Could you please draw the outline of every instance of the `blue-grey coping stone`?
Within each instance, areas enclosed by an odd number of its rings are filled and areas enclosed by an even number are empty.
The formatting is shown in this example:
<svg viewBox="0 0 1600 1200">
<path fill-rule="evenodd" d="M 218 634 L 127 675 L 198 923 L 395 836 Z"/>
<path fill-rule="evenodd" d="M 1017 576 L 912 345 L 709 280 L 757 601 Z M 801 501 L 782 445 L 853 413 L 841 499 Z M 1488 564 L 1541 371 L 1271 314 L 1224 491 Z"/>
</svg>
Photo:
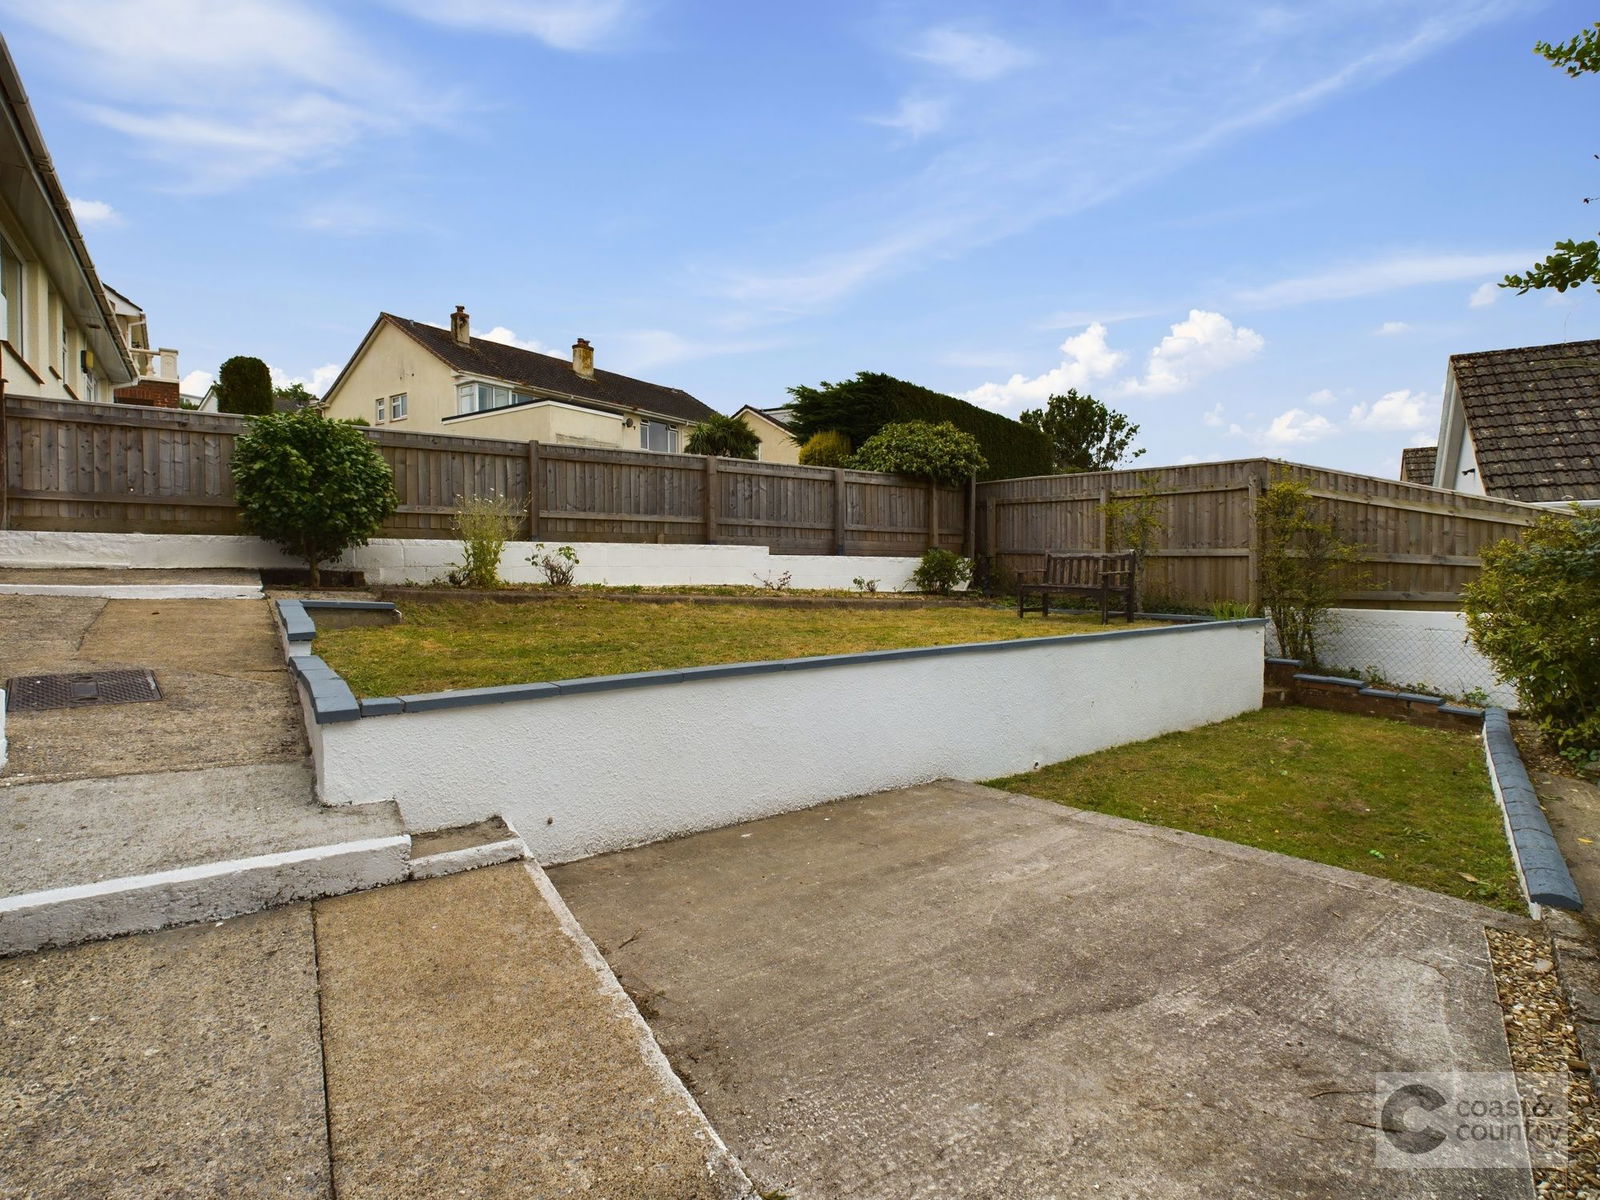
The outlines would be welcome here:
<svg viewBox="0 0 1600 1200">
<path fill-rule="evenodd" d="M 463 708 L 494 704 L 552 698 L 560 694 L 555 683 L 529 683 L 447 691 L 403 696 L 399 698 L 406 713 Z"/>
<path fill-rule="evenodd" d="M 1452 715 L 1479 718 L 1483 718 L 1484 710 L 1480 708 L 1446 702 L 1440 705 L 1440 712 Z"/>
<path fill-rule="evenodd" d="M 1583 909 L 1582 900 L 1522 762 L 1510 728 L 1508 715 L 1503 708 L 1491 707 L 1483 712 L 1483 735 L 1511 836 L 1512 847 L 1531 903 L 1575 911 Z"/>
<path fill-rule="evenodd" d="M 1403 692 L 1397 694 L 1399 698 L 1408 702 L 1435 705 L 1441 705 L 1445 703 L 1444 698 L 1439 696 L 1416 693 Z"/>
<path fill-rule="evenodd" d="M 363 698 L 359 700 L 360 716 L 367 717 L 398 714 L 404 711 L 404 702 L 398 697 L 382 697 L 380 698 Z"/>
<path fill-rule="evenodd" d="M 663 669 L 659 670 L 556 681 L 552 686 L 562 695 L 572 695 L 626 689 L 644 686 L 674 684 L 684 681 L 682 671 L 678 669 Z"/>
<path fill-rule="evenodd" d="M 396 605 L 391 602 L 347 600 L 298 600 L 304 609 L 360 611 L 396 611 Z"/>
<path fill-rule="evenodd" d="M 293 600 L 277 600 L 276 604 L 279 615 L 284 627 L 287 640 L 291 642 L 309 642 L 315 638 L 315 626 L 301 601 Z"/>
<path fill-rule="evenodd" d="M 1403 699 L 1402 693 L 1367 686 L 1359 689 L 1359 694 L 1363 696 L 1386 699 Z"/>
<path fill-rule="evenodd" d="M 1265 660 L 1267 664 L 1278 665 L 1293 666 L 1298 667 L 1303 665 L 1302 661 L 1297 659 L 1269 656 Z"/>
<path fill-rule="evenodd" d="M 1339 677 L 1326 676 L 1304 673 L 1298 673 L 1293 676 L 1295 680 L 1303 682 L 1339 685 L 1359 691 L 1366 687 L 1364 681 Z"/>
<path fill-rule="evenodd" d="M 678 673 L 685 682 L 781 672 L 786 669 L 787 663 L 783 660 L 765 660 L 742 663 L 713 664 L 679 669 Z"/>
</svg>

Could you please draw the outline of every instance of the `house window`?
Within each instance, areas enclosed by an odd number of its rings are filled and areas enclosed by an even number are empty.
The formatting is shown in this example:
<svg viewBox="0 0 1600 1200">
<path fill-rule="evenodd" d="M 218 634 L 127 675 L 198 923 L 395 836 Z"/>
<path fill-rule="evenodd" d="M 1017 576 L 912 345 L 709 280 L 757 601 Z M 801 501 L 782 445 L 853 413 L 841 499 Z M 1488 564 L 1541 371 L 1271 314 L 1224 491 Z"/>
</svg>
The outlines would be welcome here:
<svg viewBox="0 0 1600 1200">
<path fill-rule="evenodd" d="M 397 421 L 405 419 L 408 407 L 407 394 L 402 393 L 389 397 L 389 417 L 391 421 Z"/>
<path fill-rule="evenodd" d="M 678 451 L 678 431 L 676 427 L 661 422 L 641 420 L 640 425 L 641 448 L 648 450 L 673 453 Z"/>
<path fill-rule="evenodd" d="M 381 397 L 375 400 L 375 423 L 380 424 L 385 423 L 386 403 L 385 399 Z"/>
<path fill-rule="evenodd" d="M 458 385 L 458 414 L 486 411 L 534 401 L 537 397 L 502 386 L 485 383 L 468 382 Z"/>
<path fill-rule="evenodd" d="M 59 375 L 64 381 L 67 377 L 70 358 L 69 341 L 69 332 L 66 326 L 64 310 L 58 304 L 57 311 L 57 319 L 60 324 L 59 351 Z"/>
<path fill-rule="evenodd" d="M 22 353 L 23 327 L 23 310 L 22 265 L 20 259 L 8 244 L 0 239 L 0 337 L 7 339 L 18 353 Z"/>
<path fill-rule="evenodd" d="M 93 369 L 86 369 L 84 377 L 84 384 L 85 400 L 92 403 L 99 401 L 99 382 Z"/>
</svg>

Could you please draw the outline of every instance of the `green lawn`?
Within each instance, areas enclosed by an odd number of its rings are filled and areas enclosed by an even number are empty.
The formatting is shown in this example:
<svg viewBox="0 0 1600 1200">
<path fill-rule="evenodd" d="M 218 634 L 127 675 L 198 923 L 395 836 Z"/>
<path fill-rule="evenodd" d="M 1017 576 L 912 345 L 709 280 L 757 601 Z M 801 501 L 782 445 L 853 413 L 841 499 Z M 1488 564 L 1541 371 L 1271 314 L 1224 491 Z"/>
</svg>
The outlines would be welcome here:
<svg viewBox="0 0 1600 1200">
<path fill-rule="evenodd" d="M 1103 631 L 1096 613 L 1055 614 L 1046 621 L 1033 614 L 1019 621 L 1014 609 L 961 607 L 889 609 L 797 608 L 733 604 L 661 604 L 576 598 L 534 603 L 462 602 L 406 606 L 401 624 L 319 632 L 315 649 L 361 696 L 381 696 L 553 680 L 713 664 Z M 1115 620 L 1110 629 L 1128 628 Z"/>
<path fill-rule="evenodd" d="M 1376 718 L 1293 707 L 1261 710 L 1222 723 L 1109 750 L 991 782 L 993 786 L 1081 808 L 1206 835 L 1389 879 L 1520 913 L 1526 911 L 1478 740 L 1468 734 L 1417 727 Z"/>
</svg>

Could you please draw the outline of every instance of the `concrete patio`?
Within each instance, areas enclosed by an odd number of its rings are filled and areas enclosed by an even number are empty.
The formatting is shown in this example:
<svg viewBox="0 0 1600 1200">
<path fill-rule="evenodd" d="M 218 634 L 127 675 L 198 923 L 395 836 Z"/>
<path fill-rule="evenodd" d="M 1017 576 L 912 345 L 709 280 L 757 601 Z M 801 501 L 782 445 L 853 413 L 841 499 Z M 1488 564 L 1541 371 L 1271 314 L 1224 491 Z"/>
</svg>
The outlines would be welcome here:
<svg viewBox="0 0 1600 1200">
<path fill-rule="evenodd" d="M 969 785 L 948 782 L 869 796 L 559 867 L 550 876 L 646 1015 L 668 1056 L 757 1184 L 805 1200 L 838 1197 L 1481 1197 L 1531 1196 L 1525 1172 L 1389 1171 L 1375 1167 L 1374 1074 L 1394 1070 L 1507 1069 L 1508 1058 L 1483 935 L 1484 925 L 1524 922 L 1464 902 L 1317 865 Z"/>
</svg>

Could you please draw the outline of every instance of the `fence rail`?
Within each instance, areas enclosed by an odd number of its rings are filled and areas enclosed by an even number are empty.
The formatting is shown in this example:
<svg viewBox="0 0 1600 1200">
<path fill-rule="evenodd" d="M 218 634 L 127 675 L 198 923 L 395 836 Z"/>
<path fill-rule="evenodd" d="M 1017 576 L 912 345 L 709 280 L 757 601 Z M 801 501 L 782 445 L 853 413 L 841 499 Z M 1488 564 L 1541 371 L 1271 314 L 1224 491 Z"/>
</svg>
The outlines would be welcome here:
<svg viewBox="0 0 1600 1200">
<path fill-rule="evenodd" d="M 1258 600 L 1256 501 L 1261 489 L 1278 476 L 1302 480 L 1343 537 L 1359 545 L 1359 562 L 1347 578 L 1341 603 L 1354 607 L 1454 607 L 1462 586 L 1478 572 L 1480 550 L 1502 539 L 1516 537 L 1542 511 L 1532 505 L 1267 459 L 1249 460 L 996 481 L 978 487 L 977 549 L 993 557 L 1003 572 L 1040 567 L 1048 550 L 1119 549 L 1108 545 L 1104 505 L 1112 498 L 1147 493 L 1156 495 L 1159 530 L 1144 570 L 1147 597 L 1187 602 L 1229 599 L 1255 604 Z"/>
<path fill-rule="evenodd" d="M 969 489 L 945 488 L 874 473 L 690 456 L 370 429 L 366 431 L 392 468 L 400 503 L 381 536 L 450 539 L 458 499 L 495 495 L 509 498 L 527 513 L 523 533 L 542 540 L 759 544 L 794 554 L 919 555 L 931 545 L 969 553 Z M 0 499 L 0 521 L 6 528 L 124 532 L 232 533 L 241 531 L 229 463 L 244 419 L 230 415 L 10 397 L 4 403 L 5 492 Z"/>
</svg>

